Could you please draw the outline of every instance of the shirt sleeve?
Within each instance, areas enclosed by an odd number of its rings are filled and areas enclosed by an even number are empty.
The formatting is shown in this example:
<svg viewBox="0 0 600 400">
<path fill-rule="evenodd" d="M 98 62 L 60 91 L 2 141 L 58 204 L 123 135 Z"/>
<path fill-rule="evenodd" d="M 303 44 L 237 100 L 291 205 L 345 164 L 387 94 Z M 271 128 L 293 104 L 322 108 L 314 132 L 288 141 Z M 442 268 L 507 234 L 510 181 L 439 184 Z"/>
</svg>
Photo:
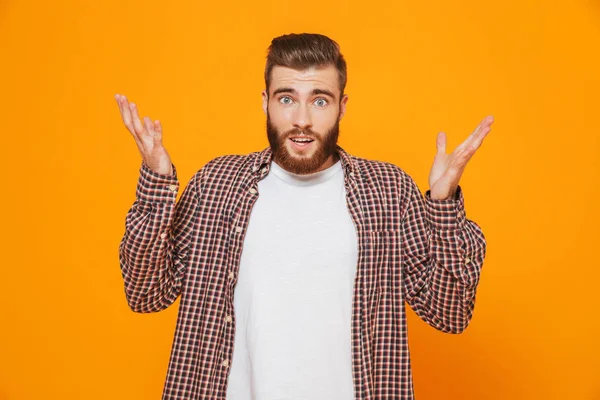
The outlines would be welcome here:
<svg viewBox="0 0 600 400">
<path fill-rule="evenodd" d="M 473 221 L 466 218 L 463 191 L 459 185 L 454 199 L 439 200 L 431 199 L 429 191 L 423 196 L 414 181 L 410 178 L 408 205 L 402 223 L 402 258 L 404 298 L 419 317 L 433 327 L 446 333 L 460 333 L 466 329 L 472 317 L 475 303 L 476 290 L 486 252 L 486 242 L 481 228 Z"/>
<path fill-rule="evenodd" d="M 144 313 L 161 311 L 171 305 L 180 294 L 183 279 L 190 253 L 191 236 L 197 219 L 198 197 L 197 192 L 196 175 L 190 180 L 178 202 L 176 201 L 179 185 L 176 168 L 173 164 L 173 175 L 158 174 L 142 163 L 136 190 L 136 198 L 125 219 L 125 232 L 119 247 L 120 266 L 124 282 L 126 299 L 131 309 L 136 312 Z"/>
</svg>

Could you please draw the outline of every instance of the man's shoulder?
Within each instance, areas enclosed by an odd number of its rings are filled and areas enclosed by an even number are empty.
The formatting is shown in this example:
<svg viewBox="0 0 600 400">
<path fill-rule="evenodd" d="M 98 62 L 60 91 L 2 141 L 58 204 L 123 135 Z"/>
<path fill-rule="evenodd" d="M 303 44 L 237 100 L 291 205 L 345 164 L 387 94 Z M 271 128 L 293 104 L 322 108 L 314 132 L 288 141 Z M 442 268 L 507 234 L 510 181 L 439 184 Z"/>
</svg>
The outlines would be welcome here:
<svg viewBox="0 0 600 400">
<path fill-rule="evenodd" d="M 211 159 L 196 172 L 196 177 L 201 180 L 212 179 L 225 179 L 239 175 L 241 173 L 251 173 L 253 164 L 261 156 L 261 152 L 256 151 L 246 154 L 230 154 L 218 156 Z"/>
<path fill-rule="evenodd" d="M 391 162 L 377 160 L 351 156 L 356 168 L 360 174 L 360 183 L 368 192 L 372 193 L 375 197 L 379 197 L 383 205 L 387 204 L 393 207 L 399 206 L 398 211 L 402 216 L 411 195 L 417 187 L 415 182 L 411 176 L 403 169 L 399 166 Z"/>
<path fill-rule="evenodd" d="M 408 173 L 398 165 L 390 162 L 360 157 L 351 154 L 351 157 L 363 177 L 374 179 L 389 179 L 391 178 L 399 180 L 411 179 Z"/>
<path fill-rule="evenodd" d="M 245 165 L 248 165 L 251 161 L 255 159 L 257 152 L 246 154 L 228 154 L 215 157 L 210 160 L 206 164 L 203 168 L 206 170 L 225 173 L 234 172 Z"/>
</svg>

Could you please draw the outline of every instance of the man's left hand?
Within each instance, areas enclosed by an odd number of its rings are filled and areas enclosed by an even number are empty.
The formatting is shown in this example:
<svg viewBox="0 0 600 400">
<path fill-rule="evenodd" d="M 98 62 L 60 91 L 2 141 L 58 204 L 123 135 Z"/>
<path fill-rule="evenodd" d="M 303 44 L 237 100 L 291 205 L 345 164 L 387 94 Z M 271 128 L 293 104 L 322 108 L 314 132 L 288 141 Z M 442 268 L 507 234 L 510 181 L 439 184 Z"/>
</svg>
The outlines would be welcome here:
<svg viewBox="0 0 600 400">
<path fill-rule="evenodd" d="M 465 168 L 467 163 L 482 144 L 483 140 L 490 131 L 494 120 L 492 116 L 487 116 L 479 125 L 471 135 L 450 154 L 446 154 L 446 137 L 444 132 L 439 132 L 437 138 L 437 151 L 429 177 L 430 195 L 431 199 L 454 199 L 460 178 Z"/>
</svg>

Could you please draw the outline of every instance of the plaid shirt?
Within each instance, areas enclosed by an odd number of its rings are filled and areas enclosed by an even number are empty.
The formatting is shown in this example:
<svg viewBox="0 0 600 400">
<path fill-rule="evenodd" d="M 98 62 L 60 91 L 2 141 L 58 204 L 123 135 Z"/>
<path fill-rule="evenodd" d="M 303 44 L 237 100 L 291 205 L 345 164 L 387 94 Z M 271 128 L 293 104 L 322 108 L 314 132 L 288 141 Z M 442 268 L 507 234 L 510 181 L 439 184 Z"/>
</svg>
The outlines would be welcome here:
<svg viewBox="0 0 600 400">
<path fill-rule="evenodd" d="M 128 304 L 133 311 L 143 313 L 155 312 L 165 309 L 181 296 L 175 334 L 162 398 L 168 400 L 225 399 L 235 334 L 234 291 L 245 234 L 253 204 L 259 195 L 257 183 L 269 173 L 272 151 L 268 149 L 246 155 L 228 155 L 211 160 L 193 176 L 176 203 L 179 186 L 176 170 L 173 176 L 155 173 L 142 162 L 136 193 L 136 199 L 126 216 L 125 233 L 119 246 L 120 264 Z M 466 328 L 473 315 L 476 291 L 486 250 L 486 243 L 480 227 L 465 216 L 463 193 L 459 185 L 455 199 L 433 200 L 427 191 L 424 198 L 411 176 L 393 164 L 354 157 L 338 147 L 343 169 L 348 208 L 356 228 L 358 243 L 358 262 L 352 302 L 352 371 L 356 400 L 414 399 L 410 357 L 407 338 L 405 302 L 427 323 L 445 333 L 460 333 Z"/>
</svg>

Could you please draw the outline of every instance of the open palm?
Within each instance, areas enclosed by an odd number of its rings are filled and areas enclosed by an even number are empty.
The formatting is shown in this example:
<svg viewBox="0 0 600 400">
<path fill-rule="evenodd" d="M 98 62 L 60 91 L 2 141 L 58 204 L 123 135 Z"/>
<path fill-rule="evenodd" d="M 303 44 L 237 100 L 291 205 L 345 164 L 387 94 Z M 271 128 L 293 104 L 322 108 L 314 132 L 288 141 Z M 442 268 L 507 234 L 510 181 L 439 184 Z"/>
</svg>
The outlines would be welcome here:
<svg viewBox="0 0 600 400">
<path fill-rule="evenodd" d="M 137 107 L 134 103 L 130 103 L 125 95 L 115 94 L 115 98 L 118 104 L 121 114 L 123 122 L 132 135 L 136 143 L 142 157 L 144 164 L 157 173 L 173 175 L 173 171 L 171 159 L 162 142 L 162 125 L 158 120 L 153 121 L 148 117 L 144 117 L 144 123 L 140 120 Z"/>
<path fill-rule="evenodd" d="M 482 143 L 487 134 L 490 132 L 492 124 L 494 120 L 492 116 L 487 116 L 478 126 L 471 135 L 450 154 L 446 154 L 446 137 L 444 132 L 439 132 L 437 138 L 437 151 L 429 177 L 430 195 L 432 199 L 443 199 L 454 198 L 460 178 L 468 162 Z"/>
</svg>

